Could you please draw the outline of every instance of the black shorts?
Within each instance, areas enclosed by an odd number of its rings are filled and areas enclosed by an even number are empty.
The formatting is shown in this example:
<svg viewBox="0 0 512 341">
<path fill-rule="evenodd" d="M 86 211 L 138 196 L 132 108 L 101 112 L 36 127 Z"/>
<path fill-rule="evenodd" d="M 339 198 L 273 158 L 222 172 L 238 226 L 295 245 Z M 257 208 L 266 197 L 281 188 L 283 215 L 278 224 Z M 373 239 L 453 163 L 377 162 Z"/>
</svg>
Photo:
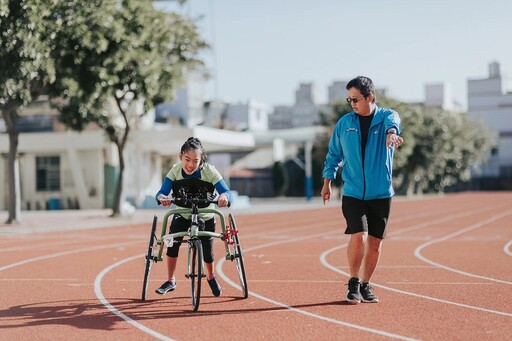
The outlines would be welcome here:
<svg viewBox="0 0 512 341">
<path fill-rule="evenodd" d="M 176 213 L 173 217 L 169 230 L 169 233 L 174 233 L 187 231 L 191 224 L 191 219 L 186 219 Z M 203 258 L 205 263 L 211 263 L 214 261 L 213 248 L 213 237 L 200 237 L 201 242 L 203 251 Z M 183 238 L 175 238 L 172 247 L 168 247 L 167 250 L 166 255 L 174 258 L 178 257 L 179 251 Z M 200 221 L 200 230 L 203 230 L 211 232 L 215 232 L 215 218 L 212 218 L 204 222 L 203 226 Z"/>
<path fill-rule="evenodd" d="M 376 238 L 384 239 L 386 233 L 386 229 L 390 212 L 391 198 L 368 200 L 361 200 L 353 197 L 343 196 L 342 201 L 342 211 L 347 223 L 345 234 L 352 234 L 360 232 L 368 232 L 368 234 Z"/>
</svg>

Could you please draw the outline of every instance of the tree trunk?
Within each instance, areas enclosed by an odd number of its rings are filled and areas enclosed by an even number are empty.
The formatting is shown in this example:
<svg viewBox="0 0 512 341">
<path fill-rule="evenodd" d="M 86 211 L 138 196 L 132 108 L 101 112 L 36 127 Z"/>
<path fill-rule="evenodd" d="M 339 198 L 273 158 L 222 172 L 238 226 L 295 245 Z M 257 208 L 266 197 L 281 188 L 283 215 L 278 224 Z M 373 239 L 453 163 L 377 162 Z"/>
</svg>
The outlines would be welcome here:
<svg viewBox="0 0 512 341">
<path fill-rule="evenodd" d="M 16 127 L 15 115 L 16 111 L 16 106 L 12 104 L 7 104 L 2 111 L 2 115 L 4 119 L 9 137 L 9 149 L 7 165 L 7 180 L 8 184 L 7 188 L 8 194 L 8 216 L 6 224 L 15 224 L 19 223 L 20 209 L 19 177 L 19 171 L 17 154 L 19 134 Z"/>
<path fill-rule="evenodd" d="M 121 141 L 117 140 L 116 145 L 118 150 L 118 154 L 120 166 L 119 178 L 118 179 L 118 184 L 114 201 L 112 217 L 120 216 L 121 212 L 121 201 L 123 189 L 123 177 L 125 165 L 124 153 L 124 149 L 127 143 L 129 134 L 131 129 L 130 123 L 127 116 L 127 110 L 123 109 L 122 103 L 124 95 L 120 97 L 115 97 L 116 102 L 125 123 L 125 126 Z"/>
<path fill-rule="evenodd" d="M 121 212 L 121 201 L 123 189 L 123 178 L 125 165 L 124 154 L 124 145 L 116 144 L 118 152 L 119 164 L 120 166 L 116 192 L 113 205 L 113 210 L 112 217 L 120 216 Z"/>
</svg>

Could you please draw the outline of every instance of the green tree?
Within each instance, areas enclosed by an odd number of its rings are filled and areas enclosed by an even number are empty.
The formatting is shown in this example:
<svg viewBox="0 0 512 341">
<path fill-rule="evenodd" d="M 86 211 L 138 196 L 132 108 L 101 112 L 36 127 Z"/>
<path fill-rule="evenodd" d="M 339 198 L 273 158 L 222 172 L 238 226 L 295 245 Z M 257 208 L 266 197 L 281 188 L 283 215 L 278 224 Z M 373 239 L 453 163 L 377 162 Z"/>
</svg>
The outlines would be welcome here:
<svg viewBox="0 0 512 341">
<path fill-rule="evenodd" d="M 20 203 L 19 182 L 18 148 L 19 134 L 16 124 L 18 111 L 45 92 L 47 87 L 55 78 L 54 65 L 50 58 L 52 34 L 49 26 L 53 6 L 57 1 L 45 0 L 0 0 L 0 107 L 9 138 L 9 148 L 7 164 L 8 217 L 6 223 L 14 223 L 19 222 Z"/>
<path fill-rule="evenodd" d="M 397 174 L 400 179 L 399 191 L 408 194 L 419 194 L 425 192 L 443 192 L 449 187 L 459 182 L 468 182 L 471 177 L 470 171 L 472 166 L 486 160 L 491 147 L 491 135 L 488 129 L 480 122 L 471 121 L 465 113 L 453 113 L 438 109 L 421 106 L 413 106 L 409 112 L 410 121 L 415 123 L 410 125 L 412 134 L 411 143 L 412 151 L 407 156 L 406 160 L 401 162 L 397 168 Z"/>
<path fill-rule="evenodd" d="M 201 67 L 203 63 L 197 58 L 198 53 L 209 45 L 200 38 L 197 28 L 193 22 L 176 13 L 165 13 L 154 9 L 151 1 L 142 1 L 134 0 L 85 2 L 77 1 L 64 2 L 56 13 L 60 27 L 58 40 L 60 48 L 53 54 L 59 65 L 57 72 L 58 79 L 52 93 L 62 99 L 59 106 L 62 122 L 71 128 L 80 131 L 90 122 L 95 122 L 104 130 L 109 138 L 117 147 L 120 168 L 117 189 L 114 201 L 113 216 L 119 215 L 123 188 L 123 177 L 125 165 L 124 153 L 130 132 L 138 120 L 151 108 L 161 102 L 171 100 L 178 86 L 183 83 L 185 73 Z"/>
</svg>

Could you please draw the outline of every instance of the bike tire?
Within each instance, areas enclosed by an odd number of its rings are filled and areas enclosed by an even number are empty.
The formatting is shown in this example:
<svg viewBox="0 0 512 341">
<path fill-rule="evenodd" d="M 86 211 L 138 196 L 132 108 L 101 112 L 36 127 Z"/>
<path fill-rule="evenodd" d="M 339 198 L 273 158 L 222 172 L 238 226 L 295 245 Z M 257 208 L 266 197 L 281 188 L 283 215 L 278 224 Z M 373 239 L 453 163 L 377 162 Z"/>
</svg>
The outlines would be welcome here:
<svg viewBox="0 0 512 341">
<path fill-rule="evenodd" d="M 144 301 L 146 300 L 146 296 L 149 283 L 149 279 L 152 266 L 154 262 L 154 257 L 153 253 L 154 249 L 157 239 L 155 234 L 156 230 L 157 222 L 157 216 L 155 215 L 153 219 L 151 231 L 150 235 L 149 240 L 148 250 L 145 256 L 145 267 L 143 283 L 141 299 Z"/>
<path fill-rule="evenodd" d="M 239 234 L 235 232 L 234 238 L 235 242 L 234 247 L 234 259 L 240 283 L 240 287 L 243 294 L 243 298 L 248 298 L 248 288 L 246 276 L 243 251 L 241 246 Z M 229 212 L 229 219 L 230 225 L 232 230 L 238 231 L 236 225 L 233 215 Z"/>
<path fill-rule="evenodd" d="M 203 258 L 203 254 L 201 242 L 199 239 L 194 239 L 189 241 L 189 273 L 188 275 L 191 281 L 191 290 L 192 306 L 194 311 L 198 310 L 200 302 L 201 288 L 201 280 L 203 276 L 202 271 L 203 269 L 202 264 Z"/>
</svg>

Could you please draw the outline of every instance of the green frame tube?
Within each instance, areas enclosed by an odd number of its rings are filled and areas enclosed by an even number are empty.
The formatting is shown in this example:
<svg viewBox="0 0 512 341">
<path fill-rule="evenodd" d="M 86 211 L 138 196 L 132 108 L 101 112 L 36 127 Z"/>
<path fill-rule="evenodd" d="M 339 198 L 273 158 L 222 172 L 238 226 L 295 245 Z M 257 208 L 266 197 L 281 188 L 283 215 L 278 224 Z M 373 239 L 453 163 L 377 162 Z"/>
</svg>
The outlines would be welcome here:
<svg viewBox="0 0 512 341">
<path fill-rule="evenodd" d="M 163 238 L 166 234 L 167 227 L 168 221 L 170 216 L 176 214 L 192 214 L 192 209 L 188 208 L 174 208 L 167 211 L 164 216 L 162 223 L 161 233 L 160 238 L 157 239 L 157 246 L 159 244 L 158 261 L 163 261 L 163 255 L 164 245 Z M 226 230 L 226 224 L 224 214 L 220 210 L 213 208 L 199 208 L 198 210 L 199 214 L 204 213 L 213 213 L 219 217 L 222 230 L 222 233 L 211 232 L 207 231 L 199 231 L 197 237 L 207 237 L 222 238 Z M 184 231 L 186 232 L 173 233 L 173 237 L 190 237 L 190 231 Z M 225 259 L 229 260 L 231 256 L 227 240 L 224 240 L 226 254 Z"/>
</svg>

